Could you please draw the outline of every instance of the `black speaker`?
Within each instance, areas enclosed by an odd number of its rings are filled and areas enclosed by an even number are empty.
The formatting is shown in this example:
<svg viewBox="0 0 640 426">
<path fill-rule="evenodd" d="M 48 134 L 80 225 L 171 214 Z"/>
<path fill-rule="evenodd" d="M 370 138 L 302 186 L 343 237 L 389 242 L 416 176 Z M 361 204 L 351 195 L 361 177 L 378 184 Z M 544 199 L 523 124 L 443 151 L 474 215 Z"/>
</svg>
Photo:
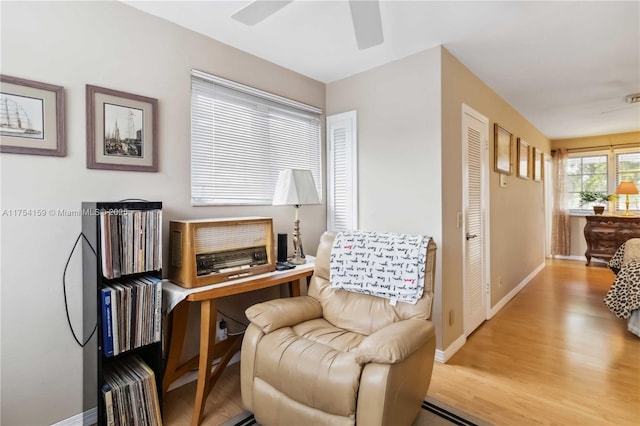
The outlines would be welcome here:
<svg viewBox="0 0 640 426">
<path fill-rule="evenodd" d="M 278 235 L 277 248 L 277 261 L 280 262 L 285 262 L 287 261 L 288 239 L 288 234 L 283 234 L 279 233 Z"/>
</svg>

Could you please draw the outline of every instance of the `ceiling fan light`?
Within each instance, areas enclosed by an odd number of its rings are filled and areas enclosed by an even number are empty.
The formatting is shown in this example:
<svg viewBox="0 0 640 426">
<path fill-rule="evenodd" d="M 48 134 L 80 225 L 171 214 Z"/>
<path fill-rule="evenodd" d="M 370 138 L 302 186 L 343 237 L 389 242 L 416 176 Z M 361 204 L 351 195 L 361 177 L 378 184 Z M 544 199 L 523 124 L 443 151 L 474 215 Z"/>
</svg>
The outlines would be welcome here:
<svg viewBox="0 0 640 426">
<path fill-rule="evenodd" d="M 631 94 L 626 96 L 626 102 L 631 104 L 636 103 L 640 103 L 640 93 L 634 93 L 636 94 Z"/>
</svg>

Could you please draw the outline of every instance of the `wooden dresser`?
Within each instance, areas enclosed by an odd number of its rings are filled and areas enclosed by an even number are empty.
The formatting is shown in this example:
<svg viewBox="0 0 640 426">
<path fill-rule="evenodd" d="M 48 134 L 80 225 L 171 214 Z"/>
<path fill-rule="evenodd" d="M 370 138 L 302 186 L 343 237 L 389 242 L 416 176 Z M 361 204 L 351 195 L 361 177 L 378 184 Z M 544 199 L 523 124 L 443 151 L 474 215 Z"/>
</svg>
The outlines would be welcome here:
<svg viewBox="0 0 640 426">
<path fill-rule="evenodd" d="M 613 256 L 618 248 L 626 241 L 631 238 L 640 238 L 640 216 L 619 216 L 597 215 L 586 216 L 586 223 L 584 231 L 587 247 L 585 254 L 587 261 L 586 265 L 589 266 L 591 258 L 597 258 L 608 262 Z"/>
</svg>

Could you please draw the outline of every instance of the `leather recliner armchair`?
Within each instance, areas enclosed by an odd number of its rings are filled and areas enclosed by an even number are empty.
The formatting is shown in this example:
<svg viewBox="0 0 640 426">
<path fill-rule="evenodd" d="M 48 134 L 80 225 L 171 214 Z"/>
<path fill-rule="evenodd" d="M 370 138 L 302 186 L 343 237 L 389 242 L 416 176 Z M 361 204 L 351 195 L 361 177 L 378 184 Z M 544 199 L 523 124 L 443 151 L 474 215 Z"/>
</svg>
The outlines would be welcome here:
<svg viewBox="0 0 640 426">
<path fill-rule="evenodd" d="M 243 404 L 262 425 L 410 425 L 418 414 L 430 383 L 436 343 L 434 327 L 431 321 L 436 248 L 432 240 L 428 244 L 424 292 L 422 297 L 415 305 L 399 302 L 393 307 L 387 299 L 330 288 L 329 278 L 331 246 L 336 235 L 326 232 L 321 238 L 307 296 L 272 300 L 249 307 L 245 312 L 250 322 L 244 337 L 241 352 L 241 388 Z"/>
</svg>

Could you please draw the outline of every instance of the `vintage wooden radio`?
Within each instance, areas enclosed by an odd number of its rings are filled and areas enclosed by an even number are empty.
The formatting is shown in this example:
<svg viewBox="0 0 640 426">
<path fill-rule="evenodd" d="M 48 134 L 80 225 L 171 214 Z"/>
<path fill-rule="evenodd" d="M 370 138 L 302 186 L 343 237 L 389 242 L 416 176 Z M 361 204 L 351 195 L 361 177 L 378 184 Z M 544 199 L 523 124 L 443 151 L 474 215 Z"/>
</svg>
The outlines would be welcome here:
<svg viewBox="0 0 640 426">
<path fill-rule="evenodd" d="M 170 280 L 183 287 L 190 288 L 209 285 L 275 270 L 276 261 L 272 218 L 260 217 L 242 217 L 240 218 L 229 218 L 170 221 L 170 262 L 168 274 Z"/>
</svg>

